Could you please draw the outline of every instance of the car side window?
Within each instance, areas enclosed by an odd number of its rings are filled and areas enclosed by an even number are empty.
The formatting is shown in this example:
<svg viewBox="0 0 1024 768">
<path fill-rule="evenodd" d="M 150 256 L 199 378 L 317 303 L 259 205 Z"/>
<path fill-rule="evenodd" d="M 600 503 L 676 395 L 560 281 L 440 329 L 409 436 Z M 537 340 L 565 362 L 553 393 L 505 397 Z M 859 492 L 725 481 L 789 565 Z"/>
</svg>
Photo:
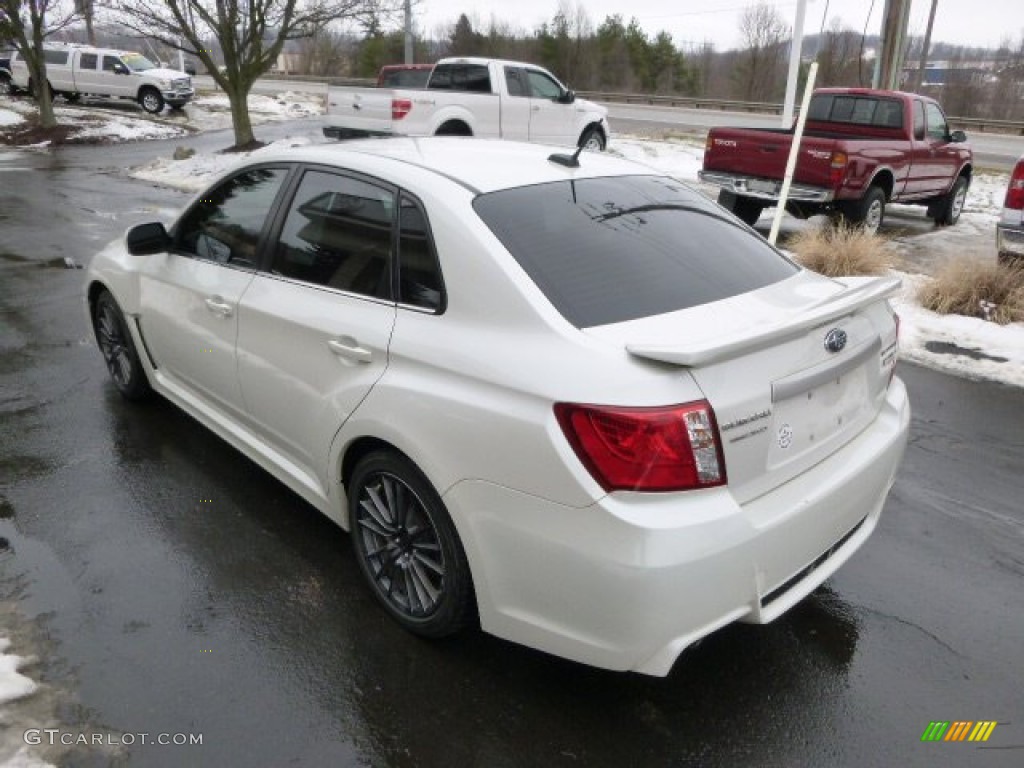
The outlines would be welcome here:
<svg viewBox="0 0 1024 768">
<path fill-rule="evenodd" d="M 103 67 L 103 71 L 110 72 L 115 72 L 124 67 L 119 58 L 112 56 L 108 56 L 104 55 L 102 61 Z"/>
<path fill-rule="evenodd" d="M 256 168 L 241 173 L 224 182 L 209 192 L 189 211 L 176 228 L 175 238 L 176 250 L 197 258 L 245 267 L 255 267 L 259 239 L 276 197 L 288 172 L 285 168 Z"/>
<path fill-rule="evenodd" d="M 926 133 L 926 123 L 923 103 L 918 100 L 914 100 L 914 138 L 917 140 L 924 140 Z"/>
<path fill-rule="evenodd" d="M 98 59 L 98 55 L 94 53 L 81 53 L 79 60 L 79 68 L 84 69 L 95 70 L 97 67 Z"/>
<path fill-rule="evenodd" d="M 275 250 L 271 268 L 273 274 L 358 294 L 386 299 L 391 297 L 390 257 L 394 222 L 395 195 L 393 191 L 357 178 L 318 171 L 306 171 L 290 206 Z"/>
<path fill-rule="evenodd" d="M 44 50 L 44 60 L 47 65 L 67 66 L 69 55 L 69 51 L 65 50 Z"/>
<path fill-rule="evenodd" d="M 439 311 L 443 309 L 443 282 L 425 213 L 421 204 L 404 194 L 401 198 L 399 213 L 399 303 Z"/>
<path fill-rule="evenodd" d="M 533 98 L 538 98 L 555 100 L 560 97 L 562 93 L 562 89 L 560 85 L 550 77 L 544 73 L 534 70 L 526 70 Z"/>
<path fill-rule="evenodd" d="M 504 70 L 507 89 L 510 96 L 521 97 L 525 97 L 529 95 L 528 89 L 527 85 L 523 82 L 523 75 L 521 71 L 512 67 L 505 67 Z"/>
<path fill-rule="evenodd" d="M 947 140 L 949 135 L 948 128 L 945 117 L 940 108 L 931 102 L 926 104 L 927 133 L 929 138 L 939 140 Z"/>
</svg>

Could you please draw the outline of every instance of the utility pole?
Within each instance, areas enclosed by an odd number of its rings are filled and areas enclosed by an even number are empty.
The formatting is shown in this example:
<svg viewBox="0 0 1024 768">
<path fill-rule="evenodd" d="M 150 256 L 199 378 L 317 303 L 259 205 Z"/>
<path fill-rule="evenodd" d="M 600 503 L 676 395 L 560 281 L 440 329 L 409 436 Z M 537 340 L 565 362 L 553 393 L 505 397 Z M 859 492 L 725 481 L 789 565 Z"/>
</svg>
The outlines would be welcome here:
<svg viewBox="0 0 1024 768">
<path fill-rule="evenodd" d="M 938 0 L 932 0 L 926 31 L 920 56 L 918 69 L 914 79 L 913 90 L 918 92 L 921 88 L 927 63 L 934 21 L 936 13 Z"/>
<path fill-rule="evenodd" d="M 905 46 L 905 40 L 909 16 L 910 0 L 886 0 L 883 22 L 881 48 L 875 71 L 873 87 L 892 90 L 899 87 Z"/>
<path fill-rule="evenodd" d="M 405 0 L 404 5 L 404 14 L 405 18 L 404 25 L 404 64 L 413 64 L 413 44 L 411 0 Z"/>
<path fill-rule="evenodd" d="M 789 67 L 787 81 L 781 125 L 785 129 L 791 128 L 792 124 L 801 55 L 804 19 L 806 6 L 806 0 L 798 0 L 795 21 L 792 33 Z"/>
</svg>

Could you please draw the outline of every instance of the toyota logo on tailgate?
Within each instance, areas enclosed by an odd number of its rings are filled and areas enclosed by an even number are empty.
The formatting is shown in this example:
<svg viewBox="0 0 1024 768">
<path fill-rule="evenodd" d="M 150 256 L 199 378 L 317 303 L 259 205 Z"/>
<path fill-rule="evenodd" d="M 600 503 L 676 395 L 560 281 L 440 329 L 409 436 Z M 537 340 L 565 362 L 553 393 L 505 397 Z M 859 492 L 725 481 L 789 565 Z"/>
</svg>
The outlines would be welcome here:
<svg viewBox="0 0 1024 768">
<path fill-rule="evenodd" d="M 825 337 L 824 342 L 825 349 L 832 353 L 838 353 L 846 346 L 847 340 L 847 333 L 843 330 L 839 328 L 834 328 L 829 330 Z"/>
</svg>

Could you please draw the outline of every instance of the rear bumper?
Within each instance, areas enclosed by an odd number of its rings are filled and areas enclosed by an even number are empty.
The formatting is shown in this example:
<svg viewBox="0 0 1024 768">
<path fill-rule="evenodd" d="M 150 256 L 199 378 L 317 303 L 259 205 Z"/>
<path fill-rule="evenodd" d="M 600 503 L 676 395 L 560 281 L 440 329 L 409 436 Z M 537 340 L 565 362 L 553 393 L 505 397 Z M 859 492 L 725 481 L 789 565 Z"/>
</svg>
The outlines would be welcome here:
<svg viewBox="0 0 1024 768">
<path fill-rule="evenodd" d="M 814 590 L 864 543 L 876 526 L 907 442 L 910 410 L 904 385 L 894 378 L 881 412 L 868 428 L 832 456 L 783 485 L 741 506 L 726 488 L 680 494 L 611 494 L 588 508 L 571 508 L 481 481 L 462 481 L 444 494 L 472 567 L 483 629 L 501 637 L 593 666 L 662 676 L 668 674 L 679 655 L 694 642 L 732 621 L 771 622 Z"/>
<path fill-rule="evenodd" d="M 714 171 L 702 171 L 697 174 L 702 182 L 724 189 L 740 196 L 769 201 L 777 201 L 780 196 L 782 181 Z M 794 183 L 790 186 L 788 200 L 795 202 L 816 203 L 821 204 L 831 202 L 835 196 L 834 190 Z"/>
<path fill-rule="evenodd" d="M 1004 256 L 1019 257 L 1024 257 L 1024 227 L 1017 227 L 1001 223 L 998 223 L 996 230 L 997 249 L 1000 255 Z"/>
</svg>

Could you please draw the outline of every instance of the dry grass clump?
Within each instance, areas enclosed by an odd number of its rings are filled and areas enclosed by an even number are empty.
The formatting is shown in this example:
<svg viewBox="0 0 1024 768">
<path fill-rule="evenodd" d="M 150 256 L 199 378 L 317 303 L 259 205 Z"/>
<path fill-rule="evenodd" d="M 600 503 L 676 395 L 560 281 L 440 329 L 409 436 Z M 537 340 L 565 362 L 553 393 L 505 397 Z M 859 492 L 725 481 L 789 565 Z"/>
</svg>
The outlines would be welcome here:
<svg viewBox="0 0 1024 768">
<path fill-rule="evenodd" d="M 796 260 L 806 268 L 830 277 L 877 275 L 883 274 L 891 267 L 891 255 L 885 241 L 880 237 L 844 223 L 799 232 L 787 242 L 786 247 L 794 252 Z"/>
<path fill-rule="evenodd" d="M 961 258 L 948 262 L 933 279 L 920 287 L 917 298 L 923 307 L 941 314 L 956 314 L 985 319 L 1004 325 L 1015 322 L 1024 322 L 1024 265 L 1000 264 L 994 261 L 979 261 L 968 258 Z"/>
</svg>

